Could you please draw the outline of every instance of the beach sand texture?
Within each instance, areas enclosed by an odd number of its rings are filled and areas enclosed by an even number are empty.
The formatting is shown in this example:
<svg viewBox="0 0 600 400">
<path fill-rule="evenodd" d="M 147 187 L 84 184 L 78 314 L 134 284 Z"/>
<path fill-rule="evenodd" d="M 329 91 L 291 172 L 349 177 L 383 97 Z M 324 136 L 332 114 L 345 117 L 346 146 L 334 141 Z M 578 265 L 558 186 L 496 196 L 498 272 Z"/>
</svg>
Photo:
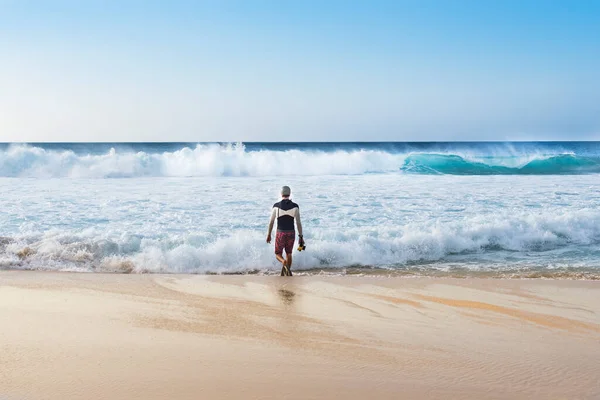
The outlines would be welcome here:
<svg viewBox="0 0 600 400">
<path fill-rule="evenodd" d="M 305 276 L 294 277 L 84 274 L 0 271 L 0 399 L 360 399 L 532 399 L 600 399 L 600 283 L 588 281 L 465 279 Z"/>
</svg>

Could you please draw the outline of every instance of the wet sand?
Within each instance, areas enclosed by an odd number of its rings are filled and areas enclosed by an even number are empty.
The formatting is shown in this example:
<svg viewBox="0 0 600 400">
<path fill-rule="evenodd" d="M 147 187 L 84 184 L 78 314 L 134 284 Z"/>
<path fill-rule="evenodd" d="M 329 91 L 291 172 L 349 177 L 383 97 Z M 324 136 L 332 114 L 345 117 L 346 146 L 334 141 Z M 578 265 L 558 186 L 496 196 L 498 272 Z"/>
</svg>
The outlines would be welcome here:
<svg viewBox="0 0 600 400">
<path fill-rule="evenodd" d="M 414 399 L 428 398 L 451 399 L 600 399 L 600 282 L 582 281 L 352 277 L 321 277 L 138 275 L 87 274 L 0 271 L 0 399 L 330 399 Z"/>
</svg>

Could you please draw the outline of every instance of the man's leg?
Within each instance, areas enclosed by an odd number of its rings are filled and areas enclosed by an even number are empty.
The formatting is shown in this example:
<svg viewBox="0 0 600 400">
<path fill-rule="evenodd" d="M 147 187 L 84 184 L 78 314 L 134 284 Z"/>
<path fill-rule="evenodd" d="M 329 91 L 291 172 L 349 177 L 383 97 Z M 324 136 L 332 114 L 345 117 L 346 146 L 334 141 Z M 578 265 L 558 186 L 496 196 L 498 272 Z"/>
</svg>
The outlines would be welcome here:
<svg viewBox="0 0 600 400">
<path fill-rule="evenodd" d="M 292 254 L 294 251 L 294 244 L 296 241 L 296 236 L 295 234 L 291 234 L 285 239 L 287 239 L 285 245 L 285 255 L 287 258 L 286 263 L 289 275 L 292 276 Z"/>
<path fill-rule="evenodd" d="M 276 254 L 276 259 L 283 264 L 286 261 L 282 254 Z"/>
<path fill-rule="evenodd" d="M 276 254 L 276 257 L 278 261 L 282 263 L 282 267 L 281 276 L 287 275 L 285 273 L 286 265 L 286 261 L 283 257 L 282 254 Z"/>
<path fill-rule="evenodd" d="M 292 255 L 294 247 L 295 241 L 295 234 L 293 233 L 287 235 L 285 243 L 285 250 L 287 259 L 286 260 L 286 268 L 289 276 L 292 276 L 291 268 L 292 264 Z"/>
<path fill-rule="evenodd" d="M 285 265 L 285 258 L 283 258 L 283 254 L 275 254 L 275 258 L 277 258 L 277 262 L 278 261 L 283 265 Z"/>
<path fill-rule="evenodd" d="M 275 247 L 275 251 L 276 259 L 280 262 L 282 263 L 281 277 L 288 274 L 285 274 L 286 267 L 285 262 L 286 264 L 286 261 L 283 256 L 283 253 L 285 246 L 283 235 L 279 232 L 276 233 Z"/>
<path fill-rule="evenodd" d="M 287 259 L 284 259 L 282 255 L 278 255 L 277 257 L 282 263 L 282 267 L 281 276 L 290 276 L 292 275 L 291 271 L 289 267 L 290 263 L 289 265 L 290 256 L 286 253 L 287 257 Z"/>
</svg>

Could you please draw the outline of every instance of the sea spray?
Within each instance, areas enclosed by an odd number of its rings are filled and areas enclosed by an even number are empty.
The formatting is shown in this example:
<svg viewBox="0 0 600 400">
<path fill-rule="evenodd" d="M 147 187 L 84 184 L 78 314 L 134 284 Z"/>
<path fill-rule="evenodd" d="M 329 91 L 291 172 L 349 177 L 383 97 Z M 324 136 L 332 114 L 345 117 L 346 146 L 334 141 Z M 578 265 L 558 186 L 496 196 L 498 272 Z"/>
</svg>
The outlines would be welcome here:
<svg viewBox="0 0 600 400">
<path fill-rule="evenodd" d="M 101 152 L 92 149 L 35 145 L 11 145 L 0 148 L 0 177 L 69 178 L 194 177 L 225 177 L 229 176 L 246 177 L 307 175 L 315 176 L 328 175 L 348 175 L 402 173 L 421 174 L 480 175 L 534 175 L 589 174 L 600 173 L 600 156 L 596 152 L 579 154 L 562 146 L 531 150 L 524 148 L 517 152 L 512 146 L 501 151 L 496 147 L 489 148 L 494 153 L 486 153 L 468 146 L 412 146 L 400 147 L 391 145 L 365 146 L 354 144 L 321 147 L 312 146 L 307 147 L 235 144 L 207 144 L 185 145 L 163 149 L 159 145 L 138 150 L 133 145 L 125 147 L 116 145 Z"/>
<path fill-rule="evenodd" d="M 428 221 L 397 226 L 381 226 L 376 230 L 367 226 L 339 229 L 335 226 L 310 228 L 310 250 L 297 257 L 294 265 L 299 269 L 332 269 L 353 266 L 395 268 L 422 263 L 432 264 L 458 260 L 473 261 L 479 258 L 502 260 L 506 257 L 518 259 L 519 255 L 536 256 L 542 259 L 549 253 L 558 254 L 566 249 L 600 248 L 600 211 L 582 211 L 563 215 L 544 214 L 537 216 L 521 215 L 508 218 L 475 217 L 444 223 Z M 268 271 L 273 265 L 272 249 L 264 244 L 263 230 L 241 229 L 207 235 L 201 238 L 194 234 L 121 235 L 88 229 L 83 232 L 68 232 L 52 231 L 35 235 L 20 235 L 4 238 L 0 246 L 0 267 L 21 269 L 68 270 L 112 272 L 215 273 L 239 273 L 253 271 Z"/>
<path fill-rule="evenodd" d="M 276 273 L 281 269 L 274 257 L 272 245 L 265 244 L 266 230 L 272 204 L 278 200 L 281 184 L 289 185 L 303 215 L 307 251 L 294 254 L 294 270 L 303 273 L 379 273 L 409 275 L 423 275 L 539 277 L 571 277 L 593 279 L 600 274 L 600 193 L 597 174 L 589 172 L 598 155 L 597 143 L 525 144 L 279 144 L 106 144 L 0 145 L 0 258 L 0 268 L 67 271 L 139 273 Z"/>
</svg>

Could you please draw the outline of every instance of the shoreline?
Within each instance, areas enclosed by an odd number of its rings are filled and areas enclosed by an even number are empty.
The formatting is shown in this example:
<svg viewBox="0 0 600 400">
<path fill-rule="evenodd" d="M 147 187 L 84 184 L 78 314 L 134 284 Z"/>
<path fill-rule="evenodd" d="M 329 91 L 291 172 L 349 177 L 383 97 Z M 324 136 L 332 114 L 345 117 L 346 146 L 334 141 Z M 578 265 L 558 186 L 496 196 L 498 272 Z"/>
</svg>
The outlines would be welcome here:
<svg viewBox="0 0 600 400">
<path fill-rule="evenodd" d="M 316 398 L 455 398 L 459 399 L 596 398 L 600 395 L 600 365 L 600 283 L 580 280 L 441 278 L 386 279 L 355 276 L 299 276 L 138 274 L 0 271 L 0 399 L 110 399 L 282 398 L 297 399 Z"/>
<path fill-rule="evenodd" d="M 295 277 L 329 277 L 370 278 L 368 277 L 419 279 L 500 280 L 521 280 L 592 281 L 600 281 L 600 270 L 596 268 L 591 268 L 575 270 L 557 269 L 550 270 L 546 269 L 522 271 L 518 271 L 509 269 L 503 270 L 462 271 L 458 272 L 433 270 L 416 272 L 409 270 L 365 267 L 353 267 L 351 268 L 337 268 L 291 269 Z M 279 276 L 281 272 L 277 269 L 269 270 L 255 270 L 240 272 L 204 272 L 194 273 L 190 272 L 148 271 L 139 272 L 107 269 L 91 270 L 56 270 L 7 268 L 0 269 L 0 273 L 6 272 L 47 273 L 117 275 L 188 276 L 224 276 L 273 277 Z"/>
</svg>

